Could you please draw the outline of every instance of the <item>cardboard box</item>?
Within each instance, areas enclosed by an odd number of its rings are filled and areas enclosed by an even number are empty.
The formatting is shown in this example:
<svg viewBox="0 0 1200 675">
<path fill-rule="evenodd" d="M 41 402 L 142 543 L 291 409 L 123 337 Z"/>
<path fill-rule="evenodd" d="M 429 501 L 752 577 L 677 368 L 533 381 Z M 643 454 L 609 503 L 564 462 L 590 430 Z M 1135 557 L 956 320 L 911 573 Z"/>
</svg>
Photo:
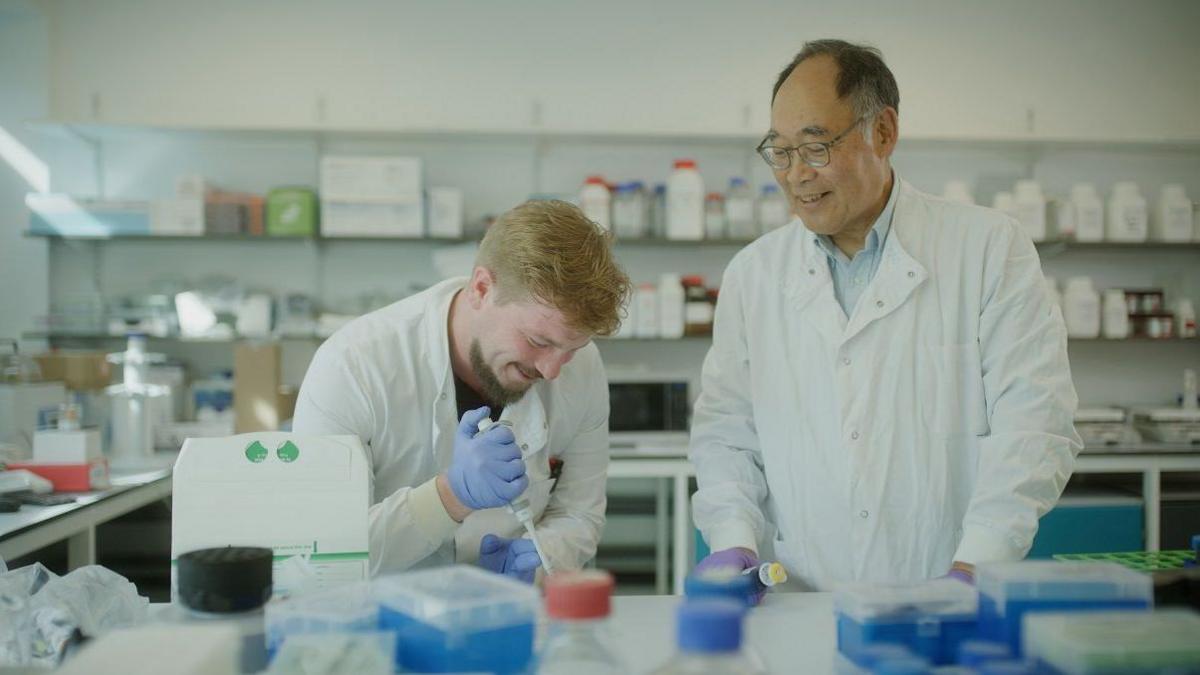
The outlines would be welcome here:
<svg viewBox="0 0 1200 675">
<path fill-rule="evenodd" d="M 82 463 L 8 462 L 7 469 L 25 469 L 50 481 L 56 492 L 86 492 L 110 488 L 107 460 L 102 457 Z"/>
<path fill-rule="evenodd" d="M 288 579 L 278 572 L 291 556 L 303 555 L 316 573 L 318 586 L 332 586 L 368 578 L 368 547 L 369 463 L 357 436 L 306 436 L 280 432 L 261 432 L 221 438 L 189 438 L 184 444 L 173 470 L 172 559 L 173 598 L 177 587 L 174 562 L 184 553 L 204 548 L 232 546 L 263 546 L 275 551 L 275 594 L 288 593 Z"/>
<path fill-rule="evenodd" d="M 278 342 L 240 342 L 235 346 L 234 359 L 234 393 L 235 431 L 240 434 L 259 431 L 276 431 L 283 420 L 280 415 L 278 393 L 282 383 L 281 346 Z"/>
<path fill-rule="evenodd" d="M 319 191 L 321 199 L 342 202 L 410 201 L 420 196 L 423 191 L 421 158 L 412 157 L 365 156 L 326 156 L 321 158 Z"/>
<path fill-rule="evenodd" d="M 316 193 L 312 189 L 297 187 L 274 188 L 269 192 L 266 202 L 266 233 L 270 236 L 315 236 L 317 232 L 318 205 Z"/>
<path fill-rule="evenodd" d="M 107 360 L 107 353 L 95 351 L 54 351 L 38 355 L 34 357 L 40 368 L 44 380 L 62 382 L 69 390 L 82 392 L 102 390 L 110 384 L 112 378 L 111 365 Z"/>
<path fill-rule="evenodd" d="M 424 209 L 422 200 L 419 196 L 409 203 L 358 203 L 321 201 L 321 234 L 326 237 L 379 237 L 418 238 L 424 236 Z"/>
<path fill-rule="evenodd" d="M 80 429 L 70 431 L 53 429 L 35 431 L 33 442 L 33 462 L 46 464 L 84 463 L 103 458 L 100 433 L 98 429 Z"/>
<path fill-rule="evenodd" d="M 152 235 L 163 236 L 200 236 L 204 234 L 205 222 L 205 208 L 203 198 L 180 198 L 157 200 L 152 203 L 150 228 Z"/>
</svg>

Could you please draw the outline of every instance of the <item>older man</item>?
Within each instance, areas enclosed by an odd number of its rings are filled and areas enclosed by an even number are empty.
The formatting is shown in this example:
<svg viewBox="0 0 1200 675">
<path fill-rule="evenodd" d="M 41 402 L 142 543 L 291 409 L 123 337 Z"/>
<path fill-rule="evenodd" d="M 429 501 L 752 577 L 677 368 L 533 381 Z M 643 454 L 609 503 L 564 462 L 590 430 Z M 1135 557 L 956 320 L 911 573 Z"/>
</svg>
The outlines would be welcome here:
<svg viewBox="0 0 1200 675">
<path fill-rule="evenodd" d="M 1016 221 L 995 210 L 951 203 L 916 190 L 899 177 L 889 162 L 898 140 L 899 90 L 879 51 L 833 39 L 808 43 L 779 76 L 772 94 L 771 128 L 759 148 L 799 220 L 754 242 L 735 257 L 726 271 L 693 422 L 690 453 L 700 483 L 693 505 L 696 522 L 714 552 L 697 567 L 750 567 L 768 555 L 782 561 L 802 587 L 824 589 L 842 580 L 911 581 L 951 574 L 969 580 L 977 562 L 1021 559 L 1029 550 L 1040 517 L 1056 503 L 1081 445 L 1072 423 L 1077 402 L 1068 367 L 1064 324 L 1046 291 L 1035 247 Z"/>
</svg>

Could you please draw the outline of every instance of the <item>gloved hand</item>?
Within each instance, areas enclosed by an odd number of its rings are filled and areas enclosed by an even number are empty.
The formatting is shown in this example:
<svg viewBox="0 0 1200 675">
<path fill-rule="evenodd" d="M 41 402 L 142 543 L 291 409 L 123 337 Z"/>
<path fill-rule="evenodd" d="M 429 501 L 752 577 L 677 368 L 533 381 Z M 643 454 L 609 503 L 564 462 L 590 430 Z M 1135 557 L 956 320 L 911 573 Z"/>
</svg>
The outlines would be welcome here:
<svg viewBox="0 0 1200 675">
<path fill-rule="evenodd" d="M 739 573 L 747 569 L 759 566 L 761 562 L 754 553 L 749 549 L 741 547 L 735 547 L 711 553 L 697 564 L 693 572 L 698 574 L 719 569 L 730 569 Z M 752 605 L 759 605 L 767 589 L 763 588 L 752 596 L 751 601 Z"/>
<path fill-rule="evenodd" d="M 462 417 L 455 438 L 453 456 L 446 478 L 454 495 L 467 507 L 474 510 L 505 506 L 525 491 L 528 481 L 520 450 L 510 429 L 503 426 L 496 426 L 477 434 L 479 422 L 490 414 L 490 409 L 486 406 L 466 412 Z"/>
<path fill-rule="evenodd" d="M 696 565 L 694 572 L 699 573 L 720 568 L 731 568 L 739 572 L 752 567 L 756 567 L 761 563 L 754 553 L 749 549 L 741 547 L 735 547 L 712 553 L 703 559 Z"/>
<path fill-rule="evenodd" d="M 488 570 L 528 583 L 532 583 L 537 569 L 542 563 L 531 540 L 521 538 L 515 539 L 502 538 L 491 533 L 483 537 L 480 544 L 479 565 Z"/>
<path fill-rule="evenodd" d="M 964 569 L 956 568 L 952 568 L 943 578 L 955 579 L 956 580 L 969 585 L 974 586 L 974 578 L 972 574 Z"/>
</svg>

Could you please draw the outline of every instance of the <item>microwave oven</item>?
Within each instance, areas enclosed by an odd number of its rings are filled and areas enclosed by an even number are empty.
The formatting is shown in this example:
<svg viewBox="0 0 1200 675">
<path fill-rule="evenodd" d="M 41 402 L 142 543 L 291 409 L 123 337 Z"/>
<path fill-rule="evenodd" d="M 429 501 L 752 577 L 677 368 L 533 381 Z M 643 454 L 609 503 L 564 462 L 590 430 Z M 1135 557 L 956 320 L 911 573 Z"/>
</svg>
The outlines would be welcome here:
<svg viewBox="0 0 1200 675">
<path fill-rule="evenodd" d="M 686 378 L 646 376 L 611 376 L 609 382 L 610 413 L 609 418 L 610 442 L 614 449 L 644 449 L 667 450 L 682 454 L 686 452 L 690 408 L 689 384 Z"/>
</svg>

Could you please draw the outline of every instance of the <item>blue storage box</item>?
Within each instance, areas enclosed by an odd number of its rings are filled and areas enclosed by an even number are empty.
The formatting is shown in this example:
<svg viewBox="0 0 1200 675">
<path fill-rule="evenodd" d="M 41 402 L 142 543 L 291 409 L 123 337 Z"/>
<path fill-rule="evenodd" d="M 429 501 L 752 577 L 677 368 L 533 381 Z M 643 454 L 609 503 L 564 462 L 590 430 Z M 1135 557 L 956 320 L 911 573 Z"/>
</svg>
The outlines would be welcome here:
<svg viewBox="0 0 1200 675">
<path fill-rule="evenodd" d="M 1153 589 L 1151 577 L 1114 563 L 1094 562 L 1023 561 L 984 564 L 977 567 L 976 580 L 979 593 L 979 633 L 984 638 L 1007 643 L 1015 655 L 1022 655 L 1021 628 L 1022 617 L 1029 612 L 1091 611 L 1109 609 L 1146 610 L 1153 606 Z"/>
<path fill-rule="evenodd" d="M 67 195 L 31 193 L 26 196 L 26 204 L 30 213 L 29 234 L 71 237 L 93 237 L 100 238 L 120 236 L 150 235 L 150 210 L 147 202 L 126 202 L 79 200 Z"/>
<path fill-rule="evenodd" d="M 286 640 L 299 636 L 336 635 L 377 631 L 379 626 L 379 608 L 372 596 L 367 581 L 274 600 L 265 607 L 264 628 L 268 661 L 272 661 Z"/>
<path fill-rule="evenodd" d="M 451 672 L 478 671 L 504 674 L 521 672 L 529 666 L 533 653 L 534 629 L 539 597 L 534 587 L 471 566 L 459 565 L 403 574 L 376 580 L 374 593 L 379 604 L 380 629 L 395 632 L 397 636 L 396 664 L 399 669 L 421 672 Z"/>
<path fill-rule="evenodd" d="M 753 599 L 755 594 L 759 590 L 753 577 L 735 570 L 717 569 L 699 573 L 694 572 L 685 579 L 685 596 L 691 599 L 715 597 L 731 599 L 747 607 L 753 606 Z"/>
<path fill-rule="evenodd" d="M 851 584 L 835 590 L 834 605 L 837 622 L 838 650 L 856 664 L 867 667 L 870 647 L 881 644 L 898 644 L 938 666 L 955 662 L 960 642 L 976 637 L 977 621 L 977 596 L 975 590 L 968 585 L 952 579 L 939 579 L 910 585 L 874 584 Z"/>
</svg>

